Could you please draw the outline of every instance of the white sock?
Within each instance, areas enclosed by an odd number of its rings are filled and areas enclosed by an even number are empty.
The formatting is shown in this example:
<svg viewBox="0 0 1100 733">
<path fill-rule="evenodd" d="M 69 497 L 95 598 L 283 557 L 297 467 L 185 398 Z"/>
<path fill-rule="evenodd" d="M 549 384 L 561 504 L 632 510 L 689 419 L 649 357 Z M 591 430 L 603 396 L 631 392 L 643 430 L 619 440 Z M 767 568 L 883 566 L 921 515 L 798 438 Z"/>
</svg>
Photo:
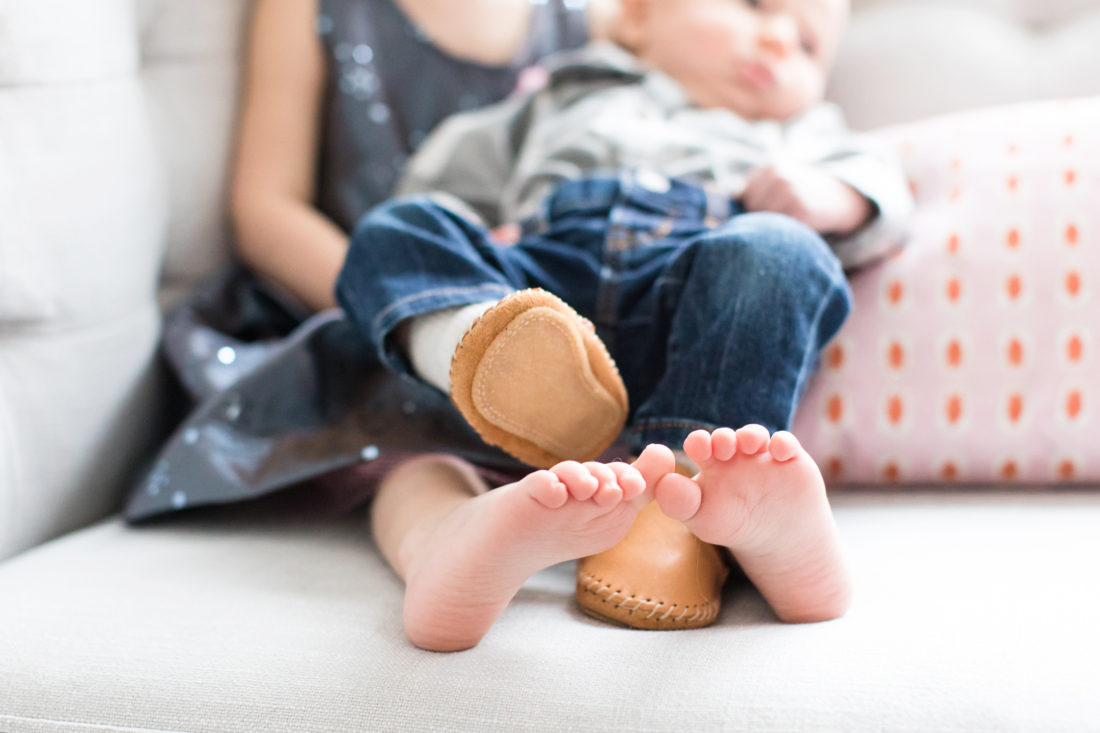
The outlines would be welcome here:
<svg viewBox="0 0 1100 733">
<path fill-rule="evenodd" d="M 460 341 L 470 326 L 487 310 L 500 301 L 487 301 L 479 303 L 442 309 L 414 317 L 409 326 L 408 355 L 414 370 L 424 380 L 448 394 L 450 393 L 450 368 L 453 355 Z"/>
</svg>

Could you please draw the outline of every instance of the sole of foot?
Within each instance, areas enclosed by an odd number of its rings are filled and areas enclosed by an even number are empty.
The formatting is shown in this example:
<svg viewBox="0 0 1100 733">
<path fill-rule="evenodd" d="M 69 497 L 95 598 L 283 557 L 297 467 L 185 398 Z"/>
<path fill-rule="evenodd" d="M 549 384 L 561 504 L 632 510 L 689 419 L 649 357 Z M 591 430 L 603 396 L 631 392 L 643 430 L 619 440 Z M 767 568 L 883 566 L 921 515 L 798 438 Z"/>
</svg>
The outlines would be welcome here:
<svg viewBox="0 0 1100 733">
<path fill-rule="evenodd" d="M 678 519 L 704 542 L 726 546 L 783 622 L 809 622 L 829 620 L 844 615 L 851 602 L 851 585 L 820 469 L 791 432 L 780 431 L 772 435 L 761 425 L 748 425 L 736 430 L 729 428 L 693 432 L 684 441 L 683 450 L 701 469 L 694 479 L 672 473 L 660 479 L 654 496 L 667 516 Z"/>
<path fill-rule="evenodd" d="M 600 552 L 618 543 L 627 533 L 637 513 L 636 500 L 645 492 L 646 478 L 635 468 L 627 464 L 567 461 L 533 473 L 516 482 L 455 504 L 441 516 L 426 520 L 431 525 L 409 535 L 417 545 L 403 550 L 408 556 L 404 618 L 405 632 L 414 645 L 434 651 L 456 651 L 476 646 L 527 578 L 551 565 Z"/>
</svg>

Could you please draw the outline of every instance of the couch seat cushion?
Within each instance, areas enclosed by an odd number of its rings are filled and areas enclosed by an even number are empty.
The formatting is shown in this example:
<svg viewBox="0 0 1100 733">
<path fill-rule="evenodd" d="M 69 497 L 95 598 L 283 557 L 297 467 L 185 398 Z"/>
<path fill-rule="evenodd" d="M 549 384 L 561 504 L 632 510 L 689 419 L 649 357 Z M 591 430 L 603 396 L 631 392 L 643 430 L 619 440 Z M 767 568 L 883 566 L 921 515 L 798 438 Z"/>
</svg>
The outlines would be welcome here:
<svg viewBox="0 0 1100 733">
<path fill-rule="evenodd" d="M 1100 598 L 1092 567 L 1100 551 L 1100 493 L 1015 494 L 850 494 L 833 500 L 857 581 L 857 600 L 848 617 L 822 625 L 784 626 L 775 620 L 754 590 L 731 586 L 717 624 L 699 631 L 643 632 L 606 626 L 581 614 L 572 603 L 572 564 L 554 566 L 531 580 L 477 649 L 445 656 L 410 647 L 401 633 L 401 585 L 381 560 L 360 518 L 326 522 L 242 507 L 197 512 L 136 530 L 114 519 L 36 548 L 0 566 L 0 731 L 145 730 L 172 731 L 341 730 L 860 730 L 927 731 L 1082 730 L 1100 721 L 1100 627 L 1095 620 Z"/>
</svg>

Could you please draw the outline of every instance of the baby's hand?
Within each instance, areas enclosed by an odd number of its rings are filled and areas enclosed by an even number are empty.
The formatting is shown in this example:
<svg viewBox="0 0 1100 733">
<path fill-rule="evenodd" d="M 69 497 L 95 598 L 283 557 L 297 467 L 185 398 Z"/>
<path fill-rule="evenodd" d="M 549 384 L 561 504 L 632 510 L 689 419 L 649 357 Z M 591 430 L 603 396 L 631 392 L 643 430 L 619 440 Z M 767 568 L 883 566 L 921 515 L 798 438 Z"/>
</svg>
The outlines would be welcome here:
<svg viewBox="0 0 1100 733">
<path fill-rule="evenodd" d="M 742 204 L 747 211 L 767 211 L 785 214 L 801 221 L 821 234 L 848 234 L 864 224 L 871 217 L 873 210 L 871 202 L 853 188 L 825 172 L 808 165 L 785 165 L 781 167 L 765 167 L 754 172 L 750 178 L 741 199 Z"/>
<path fill-rule="evenodd" d="M 516 224 L 503 224 L 492 229 L 490 233 L 491 237 L 497 244 L 509 246 L 515 244 L 520 240 L 522 233 L 520 226 Z"/>
</svg>

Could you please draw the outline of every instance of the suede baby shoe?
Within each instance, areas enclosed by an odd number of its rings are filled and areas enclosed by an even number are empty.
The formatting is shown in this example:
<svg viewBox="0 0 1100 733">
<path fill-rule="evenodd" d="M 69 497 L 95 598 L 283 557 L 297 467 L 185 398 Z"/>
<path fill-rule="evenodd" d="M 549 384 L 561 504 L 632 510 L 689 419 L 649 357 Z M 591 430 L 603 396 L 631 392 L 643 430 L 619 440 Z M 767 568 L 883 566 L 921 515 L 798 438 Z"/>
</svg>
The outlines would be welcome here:
<svg viewBox="0 0 1100 733">
<path fill-rule="evenodd" d="M 487 310 L 465 333 L 453 355 L 450 369 L 451 397 L 458 409 L 485 441 L 499 447 L 532 466 L 546 468 L 565 460 L 594 460 L 614 442 L 625 422 L 628 405 L 627 393 L 616 366 L 590 323 L 557 297 L 539 288 L 514 292 Z"/>
</svg>

